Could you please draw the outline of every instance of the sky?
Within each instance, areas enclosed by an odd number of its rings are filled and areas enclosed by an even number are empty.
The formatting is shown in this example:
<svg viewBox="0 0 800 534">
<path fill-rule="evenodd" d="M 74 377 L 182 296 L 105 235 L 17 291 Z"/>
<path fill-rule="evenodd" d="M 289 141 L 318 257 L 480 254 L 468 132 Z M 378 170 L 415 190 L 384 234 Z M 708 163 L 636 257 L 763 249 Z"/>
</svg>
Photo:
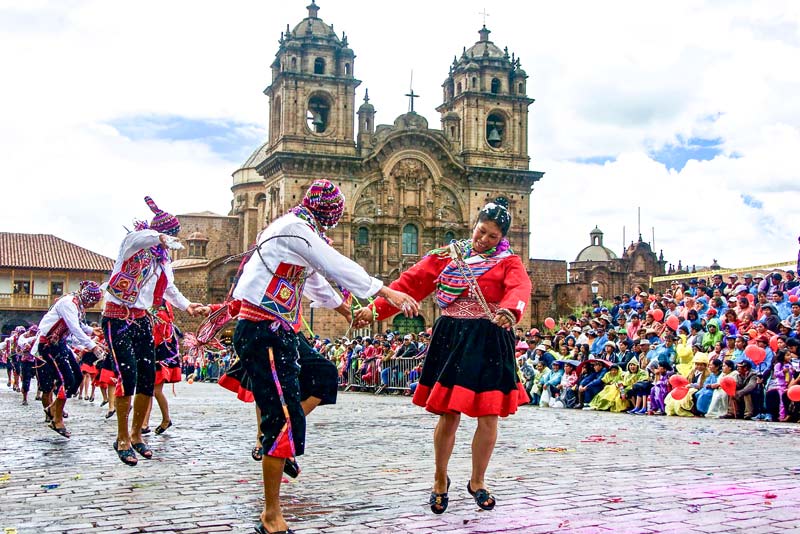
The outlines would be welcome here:
<svg viewBox="0 0 800 534">
<path fill-rule="evenodd" d="M 384 2 L 319 0 L 319 17 L 347 36 L 356 57 L 354 73 L 361 81 L 356 106 L 367 88 L 381 124 L 407 111 L 411 71 L 417 99 L 414 107 L 436 128 L 443 83 L 454 55 L 477 40 L 485 5 L 491 41 L 517 55 L 529 76 L 531 169 L 546 172 L 531 194 L 531 257 L 573 260 L 597 224 L 605 233 L 605 244 L 620 255 L 624 238 L 637 239 L 637 207 L 641 207 L 641 231 L 671 263 L 707 265 L 715 259 L 726 268 L 791 260 L 795 255 L 800 224 L 800 182 L 795 159 L 800 143 L 800 1 L 692 1 L 494 1 L 490 3 L 467 0 Z M 0 45 L 4 83 L 0 84 L 0 231 L 49 233 L 113 257 L 130 221 L 151 216 L 141 198 L 147 194 L 171 214 L 210 210 L 224 215 L 230 208 L 231 174 L 267 136 L 268 100 L 264 94 L 281 31 L 305 18 L 308 0 L 151 1 L 77 0 L 0 0 Z"/>
</svg>

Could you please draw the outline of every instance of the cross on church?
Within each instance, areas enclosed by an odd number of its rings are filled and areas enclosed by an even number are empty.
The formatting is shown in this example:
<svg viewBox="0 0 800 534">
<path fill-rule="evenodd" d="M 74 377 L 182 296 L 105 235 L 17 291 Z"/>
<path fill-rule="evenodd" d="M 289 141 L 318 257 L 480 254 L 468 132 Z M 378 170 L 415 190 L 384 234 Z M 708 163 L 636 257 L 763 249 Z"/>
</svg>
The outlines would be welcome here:
<svg viewBox="0 0 800 534">
<path fill-rule="evenodd" d="M 413 70 L 411 74 L 410 93 L 403 95 L 409 97 L 409 112 L 414 112 L 414 99 L 419 97 L 420 95 L 415 94 L 413 90 Z"/>
<path fill-rule="evenodd" d="M 483 25 L 485 28 L 486 24 L 486 18 L 491 15 L 486 11 L 485 7 L 483 10 L 483 11 L 478 13 L 478 14 L 483 16 Z"/>
</svg>

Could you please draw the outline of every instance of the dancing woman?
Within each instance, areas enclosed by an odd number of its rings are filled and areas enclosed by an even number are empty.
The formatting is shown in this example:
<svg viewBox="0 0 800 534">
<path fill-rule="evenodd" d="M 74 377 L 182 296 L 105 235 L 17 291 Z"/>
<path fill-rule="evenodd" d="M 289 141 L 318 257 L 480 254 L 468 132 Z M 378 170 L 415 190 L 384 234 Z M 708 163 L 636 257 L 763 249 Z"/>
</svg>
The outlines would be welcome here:
<svg viewBox="0 0 800 534">
<path fill-rule="evenodd" d="M 462 413 L 479 421 L 472 440 L 472 474 L 465 487 L 480 508 L 491 511 L 497 502 L 486 486 L 485 475 L 496 441 L 498 418 L 515 413 L 518 406 L 529 402 L 518 376 L 514 357 L 515 337 L 511 329 L 522 317 L 531 294 L 531 283 L 521 259 L 512 253 L 505 237 L 512 225 L 506 199 L 499 198 L 481 209 L 471 239 L 458 241 L 446 247 L 432 251 L 390 285 L 394 289 L 407 292 L 418 301 L 435 292 L 441 315 L 434 325 L 432 336 L 418 385 L 413 396 L 413 403 L 440 416 L 434 434 L 435 476 L 429 504 L 435 514 L 443 514 L 449 503 L 448 493 L 450 482 L 447 471 Z M 379 321 L 400 311 L 383 299 L 377 299 L 373 306 Z M 358 312 L 356 326 L 362 326 L 372 319 L 372 309 L 366 308 Z"/>
<path fill-rule="evenodd" d="M 344 197 L 338 187 L 327 180 L 316 180 L 310 187 L 300 204 L 274 221 L 258 235 L 253 254 L 245 264 L 233 294 L 234 299 L 242 301 L 233 340 L 236 351 L 251 382 L 252 393 L 261 412 L 261 421 L 263 456 L 262 464 L 265 504 L 257 530 L 261 533 L 288 531 L 280 506 L 281 475 L 287 458 L 303 455 L 305 443 L 305 417 L 301 403 L 298 378 L 298 345 L 297 332 L 300 326 L 301 299 L 305 292 L 315 305 L 349 312 L 349 308 L 324 278 L 329 278 L 342 287 L 347 287 L 358 297 L 365 298 L 378 294 L 387 298 L 413 316 L 417 311 L 417 302 L 406 294 L 385 287 L 381 281 L 371 277 L 356 263 L 336 251 L 326 240 L 325 231 L 336 225 L 344 210 Z"/>
</svg>

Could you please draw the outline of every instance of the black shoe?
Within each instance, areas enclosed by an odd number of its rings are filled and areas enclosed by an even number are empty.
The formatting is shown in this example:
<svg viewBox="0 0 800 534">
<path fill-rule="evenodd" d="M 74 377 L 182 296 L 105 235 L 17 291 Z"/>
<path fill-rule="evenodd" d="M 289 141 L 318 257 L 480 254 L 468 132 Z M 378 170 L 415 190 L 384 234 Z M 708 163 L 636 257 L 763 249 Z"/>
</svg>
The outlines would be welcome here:
<svg viewBox="0 0 800 534">
<path fill-rule="evenodd" d="M 160 424 L 156 427 L 155 432 L 156 435 L 160 435 L 164 433 L 168 429 L 173 425 L 172 421 L 170 420 L 167 424 L 167 425 L 162 427 Z"/>
<path fill-rule="evenodd" d="M 146 435 L 146 434 L 150 434 L 152 430 L 151 430 L 149 426 L 142 429 L 141 430 L 141 434 Z"/>
<path fill-rule="evenodd" d="M 443 493 L 436 493 L 432 491 L 430 495 L 429 502 L 432 513 L 439 515 L 445 512 L 449 503 L 449 498 L 448 494 L 451 481 L 448 475 L 447 482 L 447 491 Z"/>
<path fill-rule="evenodd" d="M 107 403 L 108 405 L 108 400 L 103 400 L 100 405 L 100 407 L 102 407 L 106 405 Z"/>
<path fill-rule="evenodd" d="M 496 500 L 493 495 L 489 493 L 486 489 L 479 489 L 476 491 L 472 490 L 469 481 L 467 487 L 468 492 L 474 499 L 479 508 L 483 509 L 488 511 L 493 509 L 496 504 Z"/>
<path fill-rule="evenodd" d="M 283 473 L 292 478 L 297 478 L 301 470 L 295 458 L 286 458 L 283 469 Z"/>
</svg>

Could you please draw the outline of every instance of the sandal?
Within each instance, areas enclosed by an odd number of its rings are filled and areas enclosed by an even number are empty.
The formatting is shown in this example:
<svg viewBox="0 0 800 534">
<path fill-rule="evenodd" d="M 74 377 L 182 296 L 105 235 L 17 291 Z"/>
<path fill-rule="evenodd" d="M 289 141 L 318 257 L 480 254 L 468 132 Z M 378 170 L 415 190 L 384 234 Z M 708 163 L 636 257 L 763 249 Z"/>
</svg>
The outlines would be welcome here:
<svg viewBox="0 0 800 534">
<path fill-rule="evenodd" d="M 155 435 L 159 435 L 163 434 L 166 430 L 172 426 L 172 421 L 170 420 L 167 424 L 166 426 L 158 425 L 155 430 Z"/>
<path fill-rule="evenodd" d="M 292 478 L 297 478 L 301 470 L 295 458 L 286 458 L 283 469 L 283 473 Z"/>
<path fill-rule="evenodd" d="M 436 493 L 432 491 L 430 495 L 429 502 L 431 510 L 436 515 L 443 514 L 447 509 L 449 502 L 449 498 L 448 494 L 451 481 L 448 475 L 447 482 L 447 491 L 443 493 Z"/>
<path fill-rule="evenodd" d="M 254 461 L 256 461 L 260 462 L 263 458 L 263 448 L 260 446 L 256 447 L 254 447 L 251 452 L 251 457 L 252 457 Z"/>
<path fill-rule="evenodd" d="M 113 445 L 114 450 L 116 451 L 120 460 L 125 464 L 129 466 L 135 466 L 138 464 L 138 460 L 134 451 L 131 447 L 125 450 L 120 450 L 118 447 L 118 443 L 116 440 Z"/>
<path fill-rule="evenodd" d="M 45 416 L 45 423 L 50 423 L 53 419 L 51 411 L 48 407 L 47 409 L 43 409 Z"/>
<path fill-rule="evenodd" d="M 471 488 L 470 483 L 468 480 L 467 488 L 468 492 L 474 499 L 479 508 L 486 510 L 491 510 L 495 507 L 496 501 L 495 497 L 484 488 L 474 491 Z"/>
<path fill-rule="evenodd" d="M 153 455 L 152 449 L 148 445 L 143 442 L 139 443 L 132 443 L 132 448 L 141 456 L 146 459 L 152 459 Z"/>
<path fill-rule="evenodd" d="M 141 434 L 146 435 L 146 434 L 150 434 L 152 431 L 149 426 L 145 427 L 146 428 L 141 429 Z"/>
<path fill-rule="evenodd" d="M 54 423 L 52 421 L 48 426 L 49 426 L 49 428 L 53 430 L 62 436 L 66 438 L 70 438 L 71 437 L 71 433 L 64 427 L 56 427 Z"/>
<path fill-rule="evenodd" d="M 95 401 L 95 398 L 93 397 L 89 397 L 89 399 L 88 399 L 90 403 Z"/>
<path fill-rule="evenodd" d="M 100 405 L 100 407 L 104 407 L 107 403 L 108 405 L 108 400 L 103 400 Z"/>
<path fill-rule="evenodd" d="M 108 419 L 115 415 L 116 411 L 117 410 L 111 410 L 110 412 L 109 410 L 105 416 L 106 419 Z"/>
<path fill-rule="evenodd" d="M 264 525 L 260 523 L 254 527 L 257 534 L 294 534 L 294 531 L 290 529 L 278 531 L 270 532 L 263 526 Z"/>
</svg>

